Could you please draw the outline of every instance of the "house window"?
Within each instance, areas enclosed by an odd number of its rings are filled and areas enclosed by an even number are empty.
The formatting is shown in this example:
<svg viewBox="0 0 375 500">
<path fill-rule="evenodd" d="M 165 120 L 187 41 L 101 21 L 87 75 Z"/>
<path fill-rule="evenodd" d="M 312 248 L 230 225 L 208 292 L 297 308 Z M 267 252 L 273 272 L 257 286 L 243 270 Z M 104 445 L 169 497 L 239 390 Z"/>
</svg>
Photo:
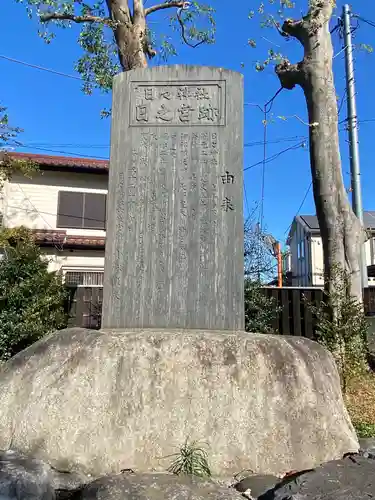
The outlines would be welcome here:
<svg viewBox="0 0 375 500">
<path fill-rule="evenodd" d="M 91 229 L 105 229 L 106 211 L 106 195 L 99 193 L 87 193 L 71 191 L 60 191 L 58 196 L 57 225 L 58 228 Z"/>
<path fill-rule="evenodd" d="M 298 245 L 297 249 L 298 259 L 304 259 L 305 257 L 305 241 L 303 240 L 299 242 Z"/>
<path fill-rule="evenodd" d="M 69 286 L 80 286 L 87 287 L 98 286 L 102 287 L 103 283 L 104 271 L 95 271 L 77 270 L 65 271 L 65 284 Z"/>
</svg>

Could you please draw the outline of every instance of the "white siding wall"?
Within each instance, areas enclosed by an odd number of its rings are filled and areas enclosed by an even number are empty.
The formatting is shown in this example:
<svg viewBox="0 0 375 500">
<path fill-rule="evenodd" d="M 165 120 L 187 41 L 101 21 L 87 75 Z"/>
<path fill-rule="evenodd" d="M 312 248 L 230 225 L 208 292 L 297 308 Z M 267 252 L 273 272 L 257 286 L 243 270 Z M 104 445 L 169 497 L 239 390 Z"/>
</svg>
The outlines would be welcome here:
<svg viewBox="0 0 375 500">
<path fill-rule="evenodd" d="M 301 225 L 295 222 L 293 224 L 293 234 L 290 242 L 291 260 L 292 284 L 294 286 L 311 286 L 311 248 L 309 236 Z"/>
<path fill-rule="evenodd" d="M 290 248 L 292 256 L 291 260 L 292 264 L 293 286 L 324 286 L 324 267 L 322 241 L 320 236 L 311 236 L 310 240 L 306 246 L 309 248 L 305 255 L 309 257 L 310 261 L 304 263 L 299 259 L 297 258 L 298 254 L 297 244 L 298 238 L 302 238 L 304 234 L 304 230 L 301 224 L 297 224 L 290 243 Z M 375 264 L 375 238 L 372 238 L 366 242 L 365 247 L 367 266 Z M 368 281 L 368 285 L 372 286 L 375 285 L 375 279 L 371 277 Z M 311 274 L 311 282 L 306 282 L 306 271 Z"/>
<path fill-rule="evenodd" d="M 4 225 L 11 227 L 23 225 L 33 229 L 56 229 L 58 198 L 58 191 L 72 191 L 102 193 L 107 193 L 107 186 L 108 180 L 107 176 L 88 173 L 70 173 L 45 171 L 35 175 L 30 180 L 20 175 L 14 175 L 11 181 L 4 186 L 4 200 L 3 204 L 4 218 Z M 104 236 L 106 231 L 100 230 L 74 229 L 67 229 L 67 233 L 73 235 Z"/>
<path fill-rule="evenodd" d="M 86 192 L 107 193 L 107 176 L 90 173 L 58 172 L 43 171 L 28 179 L 20 175 L 14 175 L 11 181 L 4 186 L 2 201 L 0 197 L 0 208 L 3 214 L 4 226 L 13 227 L 23 225 L 32 229 L 44 229 L 48 230 L 65 229 L 56 227 L 57 219 L 58 195 L 59 190 Z M 57 270 L 62 267 L 77 268 L 104 268 L 104 251 L 96 250 L 68 250 L 52 248 L 42 250 L 50 260 L 50 270 Z M 67 234 L 89 236 L 105 236 L 105 230 L 70 229 L 66 228 Z"/>
<path fill-rule="evenodd" d="M 313 270 L 313 286 L 323 286 L 324 284 L 323 268 L 324 270 L 322 241 L 320 236 L 316 236 L 312 238 L 313 258 L 312 262 L 314 263 Z M 365 242 L 365 250 L 366 256 L 367 266 L 375 264 L 374 246 L 375 242 L 374 237 Z M 375 283 L 375 278 L 369 278 L 368 283 L 369 286 L 373 286 Z M 373 246 L 373 250 L 371 250 L 371 246 Z"/>
<path fill-rule="evenodd" d="M 66 270 L 100 270 L 104 269 L 104 250 L 61 250 L 54 248 L 44 248 L 43 253 L 50 263 L 49 266 L 49 271 L 57 271 L 61 269 Z"/>
<path fill-rule="evenodd" d="M 312 286 L 324 286 L 324 270 L 323 251 L 321 237 L 319 236 L 311 236 L 311 251 L 312 273 Z"/>
</svg>

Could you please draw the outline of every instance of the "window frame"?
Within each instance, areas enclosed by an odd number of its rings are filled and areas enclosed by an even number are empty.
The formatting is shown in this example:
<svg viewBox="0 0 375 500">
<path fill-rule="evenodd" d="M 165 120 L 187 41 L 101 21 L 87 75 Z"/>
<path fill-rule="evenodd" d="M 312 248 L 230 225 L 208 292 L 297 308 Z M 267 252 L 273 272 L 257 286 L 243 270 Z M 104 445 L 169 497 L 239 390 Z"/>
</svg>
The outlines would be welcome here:
<svg viewBox="0 0 375 500">
<path fill-rule="evenodd" d="M 57 209 L 56 220 L 56 228 L 61 229 L 72 229 L 91 230 L 106 231 L 107 193 L 95 192 L 79 191 L 63 190 L 59 190 L 58 195 Z M 99 227 L 89 224 L 90 218 L 85 218 L 86 201 L 86 197 L 88 198 L 91 196 L 99 196 L 104 197 L 104 213 L 103 224 Z M 80 195 L 82 202 L 82 212 L 80 217 L 73 215 L 61 214 L 60 210 L 61 204 L 61 197 L 66 194 L 71 194 Z M 77 218 L 77 224 L 62 224 L 59 219 L 63 217 Z M 101 222 L 98 218 L 95 222 Z M 86 225 L 87 221 L 89 223 Z"/>
<path fill-rule="evenodd" d="M 299 241 L 297 247 L 297 256 L 298 260 L 302 260 L 305 259 L 305 239 L 303 239 Z"/>
<path fill-rule="evenodd" d="M 79 267 L 75 268 L 67 267 L 63 267 L 62 270 L 64 282 L 68 287 L 81 287 L 85 288 L 90 287 L 88 288 L 95 287 L 102 288 L 104 283 L 104 267 L 90 268 Z M 101 284 L 87 284 L 88 279 L 84 279 L 90 275 L 96 275 Z M 74 275 L 78 275 L 77 277 L 82 278 L 83 283 L 73 282 L 67 279 L 68 274 Z M 100 275 L 101 279 L 99 279 Z"/>
</svg>

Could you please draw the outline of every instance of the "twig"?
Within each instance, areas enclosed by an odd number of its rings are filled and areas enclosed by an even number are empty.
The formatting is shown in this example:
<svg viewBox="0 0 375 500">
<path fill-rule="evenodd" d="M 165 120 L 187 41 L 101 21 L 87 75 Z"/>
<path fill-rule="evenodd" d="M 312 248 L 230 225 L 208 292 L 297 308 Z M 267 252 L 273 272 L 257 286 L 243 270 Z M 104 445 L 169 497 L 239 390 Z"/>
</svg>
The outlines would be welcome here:
<svg viewBox="0 0 375 500">
<path fill-rule="evenodd" d="M 285 119 L 290 118 L 294 118 L 301 122 L 303 124 L 309 127 L 316 127 L 320 124 L 318 122 L 308 123 L 303 120 L 297 115 L 292 115 L 290 116 L 286 116 L 284 117 Z"/>
<path fill-rule="evenodd" d="M 181 36 L 183 40 L 186 44 L 187 45 L 193 48 L 195 48 L 204 43 L 207 41 L 207 37 L 205 37 L 197 43 L 193 44 L 187 40 L 185 33 L 185 26 L 182 19 L 181 18 L 181 10 L 185 10 L 185 8 L 183 7 L 177 10 L 177 19 L 180 25 L 181 29 Z M 186 4 L 189 2 L 183 2 Z"/>
<path fill-rule="evenodd" d="M 261 38 L 271 44 L 277 46 L 275 47 L 281 48 L 281 46 L 274 42 L 263 36 Z"/>
</svg>

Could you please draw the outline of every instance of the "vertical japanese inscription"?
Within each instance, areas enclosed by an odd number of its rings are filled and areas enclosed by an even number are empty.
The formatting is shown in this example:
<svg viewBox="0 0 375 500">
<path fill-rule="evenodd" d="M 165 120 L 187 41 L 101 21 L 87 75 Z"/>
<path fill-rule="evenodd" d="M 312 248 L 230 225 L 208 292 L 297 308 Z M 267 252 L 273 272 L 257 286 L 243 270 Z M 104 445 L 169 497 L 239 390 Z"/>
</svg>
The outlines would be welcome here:
<svg viewBox="0 0 375 500">
<path fill-rule="evenodd" d="M 178 278 L 179 285 L 178 303 L 177 308 L 183 309 L 185 302 L 188 291 L 188 274 L 189 260 L 188 249 L 189 239 L 188 241 L 189 211 L 188 195 L 189 187 L 189 163 L 191 139 L 188 133 L 184 132 L 179 135 L 178 149 L 179 157 L 177 172 L 178 193 L 177 228 L 177 244 L 176 267 L 176 271 Z"/>
<path fill-rule="evenodd" d="M 224 126 L 226 122 L 225 81 L 219 81 L 175 83 L 156 82 L 148 85 L 143 82 L 133 82 L 130 90 L 131 94 L 130 115 L 130 126 L 184 126 L 189 125 L 200 126 Z"/>
<path fill-rule="evenodd" d="M 169 198 L 168 183 L 168 171 L 171 165 L 170 146 L 170 138 L 169 134 L 165 133 L 158 136 L 156 144 L 157 148 L 157 156 L 160 158 L 157 166 L 158 192 L 158 199 L 157 204 L 158 208 L 158 212 L 156 244 L 157 249 L 156 256 L 156 305 L 155 309 L 157 314 L 161 315 L 166 314 L 165 306 L 166 302 L 167 266 L 167 248 L 168 226 L 168 202 Z"/>
<path fill-rule="evenodd" d="M 121 296 L 120 292 L 121 290 L 121 277 L 123 269 L 122 248 L 122 238 L 125 231 L 125 174 L 121 171 L 118 175 L 118 180 L 116 190 L 116 218 L 115 225 L 116 237 L 113 273 L 111 273 L 111 284 L 115 300 L 119 303 Z"/>
</svg>

